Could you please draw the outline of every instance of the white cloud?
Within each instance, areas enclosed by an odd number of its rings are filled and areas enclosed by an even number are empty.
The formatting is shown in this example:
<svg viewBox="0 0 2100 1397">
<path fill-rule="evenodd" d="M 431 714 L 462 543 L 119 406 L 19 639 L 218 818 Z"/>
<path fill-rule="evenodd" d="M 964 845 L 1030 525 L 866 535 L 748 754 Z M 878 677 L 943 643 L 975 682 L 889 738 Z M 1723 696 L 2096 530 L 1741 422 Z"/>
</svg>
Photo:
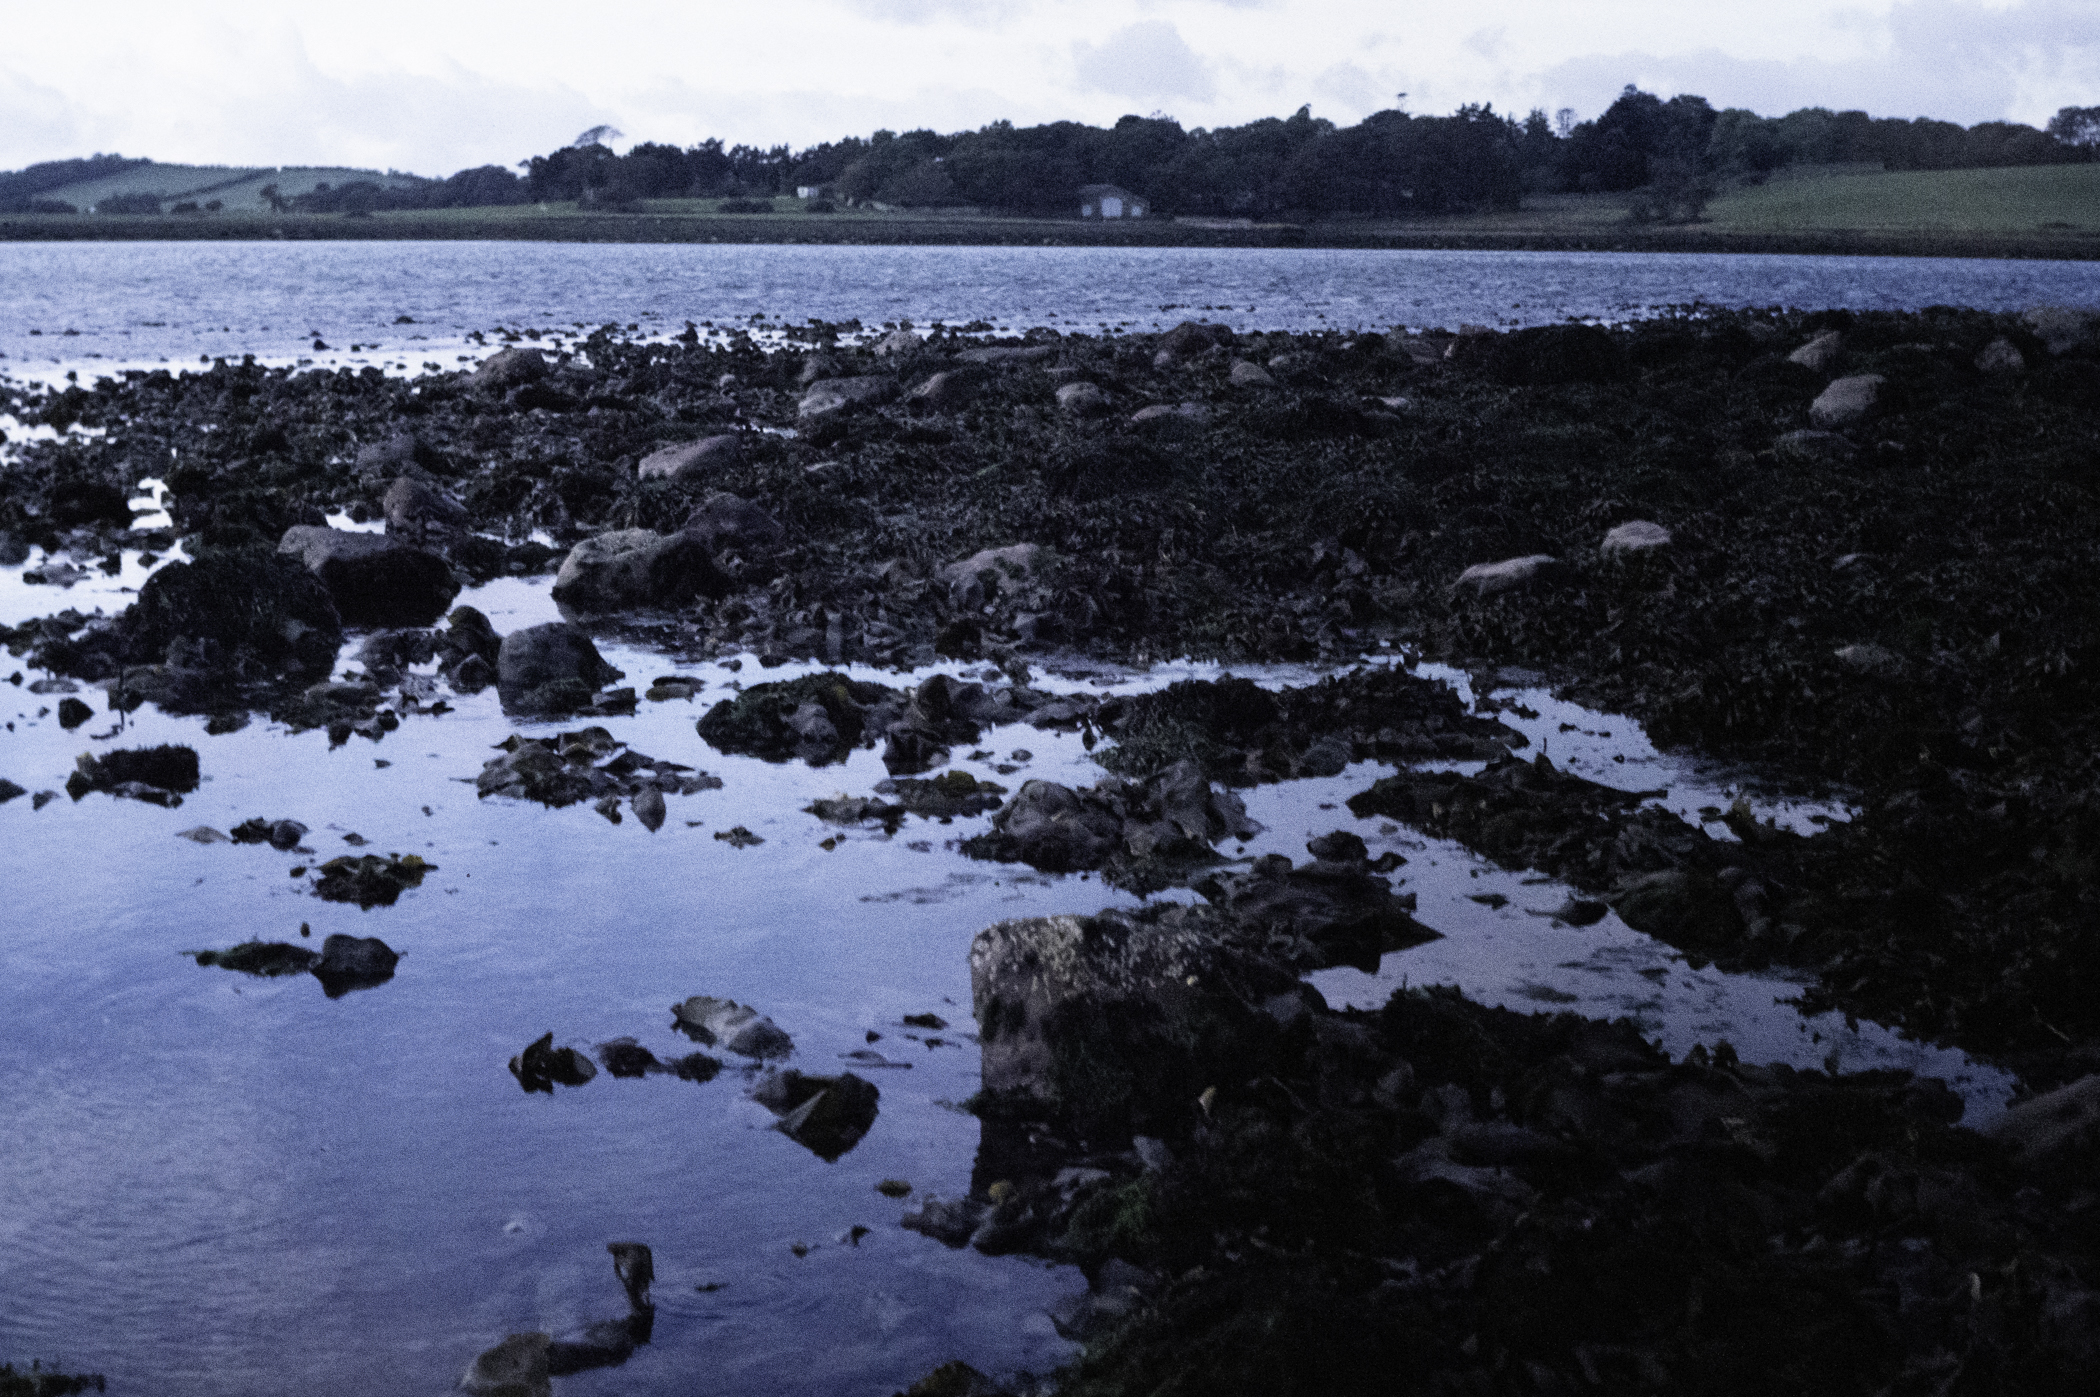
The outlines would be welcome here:
<svg viewBox="0 0 2100 1397">
<path fill-rule="evenodd" d="M 1210 66 L 1183 41 L 1177 28 L 1169 21 L 1145 21 L 1120 30 L 1098 46 L 1082 41 L 1073 45 L 1073 63 L 1082 88 L 1133 99 L 1162 99 L 1187 98 L 1206 103 L 1217 93 Z"/>
</svg>

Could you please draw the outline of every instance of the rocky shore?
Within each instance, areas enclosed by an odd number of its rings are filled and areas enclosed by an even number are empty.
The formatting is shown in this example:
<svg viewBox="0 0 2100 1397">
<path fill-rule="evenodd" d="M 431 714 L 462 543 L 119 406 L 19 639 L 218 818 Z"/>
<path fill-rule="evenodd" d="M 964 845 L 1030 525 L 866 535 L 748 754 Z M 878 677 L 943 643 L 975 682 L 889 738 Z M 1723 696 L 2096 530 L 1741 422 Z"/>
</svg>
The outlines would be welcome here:
<svg viewBox="0 0 2100 1397">
<path fill-rule="evenodd" d="M 1202 902 L 993 926 L 973 951 L 985 1137 L 970 1198 L 925 1201 L 907 1224 L 949 1243 L 1077 1261 L 1094 1287 L 1058 1324 L 1090 1345 L 1062 1391 L 1388 1390 L 1397 1371 L 1428 1391 L 2070 1392 L 2100 1361 L 2100 1241 L 2091 1182 L 2100 1062 L 2100 600 L 2100 322 L 2071 310 L 2008 317 L 1940 308 L 1920 314 L 1694 313 L 1635 325 L 1413 335 L 1241 335 L 1195 322 L 1158 337 L 795 332 L 789 348 L 522 335 L 470 373 L 402 379 L 229 364 L 0 397 L 0 409 L 62 435 L 13 445 L 0 472 L 0 557 L 41 545 L 54 611 L 0 636 L 15 656 L 103 690 L 97 709 L 155 703 L 229 731 L 257 711 L 348 743 L 492 684 L 515 715 L 581 717 L 579 730 L 511 745 L 479 778 L 483 795 L 630 808 L 646 825 L 708 776 L 628 751 L 601 725 L 679 681 L 625 682 L 591 640 L 614 634 L 666 654 L 909 668 L 947 657 L 985 665 L 977 678 L 889 686 L 831 673 L 747 688 L 698 719 L 716 749 L 819 764 L 877 746 L 893 780 L 816 812 L 839 824 L 997 812 L 968 853 L 1150 889 L 1192 884 Z M 1349 804 L 1571 884 L 1567 922 L 1617 916 L 1705 961 L 1811 971 L 1810 1000 L 1960 1046 L 2016 1069 L 2030 1095 L 1981 1135 L 1937 1083 L 1744 1064 L 1723 1044 L 1673 1063 L 1627 1025 L 1487 1010 L 1442 990 L 1407 990 L 1376 1013 L 1330 1010 L 1298 977 L 1319 966 L 1367 964 L 1432 934 L 1346 830 L 1314 840 L 1306 860 L 1228 861 L 1249 826 L 1236 790 L 1370 763 L 1387 766 Z M 1841 790 L 1860 813 L 1809 837 L 1760 823 L 1744 802 L 1697 825 L 1530 752 L 1488 696 L 1511 666 L 1787 791 Z M 1277 693 L 1228 678 L 1107 702 L 1049 694 L 1033 673 L 1073 656 L 1132 664 L 1187 653 L 1240 662 L 1440 659 L 1476 674 L 1477 704 L 1386 663 Z M 926 778 L 959 749 L 1021 725 L 1082 731 L 1110 770 L 1092 787 Z M 197 781 L 196 753 L 164 748 L 84 760 L 80 788 L 172 803 Z M 567 621 L 504 634 L 454 599 L 464 582 L 551 573 Z M 63 610 L 66 572 L 184 545 L 114 619 Z M 165 479 L 172 529 L 128 532 L 133 484 Z M 347 627 L 363 633 L 357 672 L 331 672 Z M 922 1387 L 965 1392 L 979 1379 L 951 1368 Z"/>
</svg>

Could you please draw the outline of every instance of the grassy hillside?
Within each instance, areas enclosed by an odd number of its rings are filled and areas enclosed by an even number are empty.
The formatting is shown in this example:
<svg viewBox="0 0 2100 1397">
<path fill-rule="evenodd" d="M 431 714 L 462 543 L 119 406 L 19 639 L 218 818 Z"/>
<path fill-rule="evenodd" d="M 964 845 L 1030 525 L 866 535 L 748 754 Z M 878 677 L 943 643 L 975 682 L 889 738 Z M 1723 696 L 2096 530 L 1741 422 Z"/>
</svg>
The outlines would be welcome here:
<svg viewBox="0 0 2100 1397">
<path fill-rule="evenodd" d="M 1895 172 L 1847 167 L 1783 172 L 1765 184 L 1732 191 L 1710 204 L 1707 215 L 1716 227 L 1747 231 L 1790 229 L 1933 230 L 1965 233 L 2100 232 L 2100 164 L 2011 168 Z"/>
<path fill-rule="evenodd" d="M 271 210 L 259 191 L 273 182 L 283 196 L 290 197 L 310 191 L 319 183 L 341 184 L 360 180 L 389 185 L 403 185 L 414 181 L 380 172 L 339 167 L 243 167 L 182 165 L 156 162 L 53 190 L 39 197 L 65 201 L 86 212 L 103 200 L 118 195 L 151 194 L 166 201 L 219 199 L 227 212 L 266 214 Z"/>
</svg>

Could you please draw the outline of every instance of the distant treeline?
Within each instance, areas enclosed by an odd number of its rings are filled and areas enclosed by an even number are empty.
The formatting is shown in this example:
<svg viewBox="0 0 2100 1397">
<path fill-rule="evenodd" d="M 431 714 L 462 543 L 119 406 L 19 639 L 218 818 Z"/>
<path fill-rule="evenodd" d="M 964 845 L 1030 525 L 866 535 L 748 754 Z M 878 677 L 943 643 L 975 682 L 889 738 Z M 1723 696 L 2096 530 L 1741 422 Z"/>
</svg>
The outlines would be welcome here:
<svg viewBox="0 0 2100 1397">
<path fill-rule="evenodd" d="M 13 172 L 0 172 L 0 213 L 18 213 L 34 211 L 75 212 L 70 204 L 43 210 L 34 208 L 40 204 L 59 205 L 59 201 L 42 198 L 49 193 L 80 182 L 116 174 L 133 167 L 153 163 L 145 158 L 128 158 L 113 154 L 98 154 L 90 157 L 44 162 Z"/>
<path fill-rule="evenodd" d="M 2045 130 L 2004 121 L 1961 125 L 1809 108 L 1771 119 L 1744 109 L 1716 110 L 1700 96 L 1661 99 L 1630 86 L 1601 116 L 1585 123 L 1535 110 L 1518 120 L 1479 104 L 1442 117 L 1384 110 L 1346 128 L 1312 116 L 1309 109 L 1236 127 L 1187 130 L 1169 116 L 1125 116 L 1108 129 L 1068 121 L 1023 128 L 1001 121 L 968 133 L 880 132 L 806 148 L 642 143 L 620 156 L 599 140 L 602 129 L 511 170 L 490 165 L 399 188 L 358 181 L 286 198 L 262 191 L 281 212 L 348 213 L 575 201 L 591 207 L 632 208 L 645 199 L 692 197 L 768 198 L 814 187 L 836 202 L 904 207 L 975 207 L 1038 216 L 1076 213 L 1080 186 L 1112 183 L 1146 198 L 1154 215 L 1306 219 L 1358 215 L 1386 216 L 1517 208 L 1526 192 L 1632 192 L 1634 216 L 1666 220 L 1694 216 L 1720 180 L 1759 180 L 1788 165 L 1856 162 L 1912 170 L 2085 162 L 2100 152 L 2100 108 L 2064 108 Z M 0 178 L 0 210 L 81 178 L 138 163 L 100 155 L 89 161 L 53 162 Z"/>
</svg>

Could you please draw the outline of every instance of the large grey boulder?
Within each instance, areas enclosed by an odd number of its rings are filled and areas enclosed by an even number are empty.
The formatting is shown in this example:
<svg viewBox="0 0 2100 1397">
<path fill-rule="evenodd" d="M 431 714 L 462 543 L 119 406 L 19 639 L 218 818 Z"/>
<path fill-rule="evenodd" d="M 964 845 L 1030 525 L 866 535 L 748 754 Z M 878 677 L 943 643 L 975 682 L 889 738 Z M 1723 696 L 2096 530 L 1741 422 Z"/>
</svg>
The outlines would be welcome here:
<svg viewBox="0 0 2100 1397">
<path fill-rule="evenodd" d="M 897 380 L 886 375 L 867 375 L 815 380 L 798 404 L 798 417 L 806 419 L 836 415 L 887 402 L 895 398 L 899 391 Z"/>
<path fill-rule="evenodd" d="M 520 713 L 550 713 L 569 712 L 587 706 L 594 692 L 623 674 L 604 661 L 587 634 L 569 623 L 555 622 L 514 631 L 502 640 L 496 668 L 499 693 L 505 710 Z"/>
<path fill-rule="evenodd" d="M 716 568 L 706 543 L 688 533 L 660 535 L 648 529 L 610 531 L 578 543 L 564 560 L 551 592 L 556 603 L 586 614 L 606 614 L 637 608 L 676 606 L 699 594 L 722 595 L 729 583 Z"/>
<path fill-rule="evenodd" d="M 312 526 L 293 526 L 283 535 L 277 552 L 296 559 L 325 586 L 343 623 L 354 626 L 427 627 L 444 614 L 460 587 L 444 560 L 389 536 Z"/>
<path fill-rule="evenodd" d="M 1865 420 L 1877 409 L 1885 378 L 1877 373 L 1844 377 L 1835 380 L 1811 403 L 1810 420 L 1816 428 L 1831 430 Z"/>
<path fill-rule="evenodd" d="M 776 518 L 761 506 L 731 493 L 718 491 L 711 494 L 690 514 L 681 531 L 698 540 L 712 551 L 738 550 L 747 552 L 775 547 L 785 539 L 785 530 Z"/>
<path fill-rule="evenodd" d="M 1817 335 L 1788 355 L 1790 361 L 1818 373 L 1828 372 L 1835 364 L 1843 352 L 1843 336 L 1837 330 L 1828 330 Z"/>
<path fill-rule="evenodd" d="M 1493 562 L 1473 565 L 1464 570 L 1454 584 L 1454 591 L 1478 597 L 1487 597 L 1549 581 L 1558 574 L 1561 565 L 1553 555 L 1537 554 Z"/>
<path fill-rule="evenodd" d="M 539 380 L 547 375 L 549 367 L 540 350 L 516 345 L 499 351 L 477 367 L 471 377 L 475 387 L 501 391 Z"/>
<path fill-rule="evenodd" d="M 468 511 L 461 503 L 418 480 L 406 476 L 394 479 L 382 498 L 382 509 L 389 536 L 421 537 L 433 533 L 464 529 L 469 521 Z"/>
<path fill-rule="evenodd" d="M 638 478 L 683 480 L 710 475 L 740 463 L 744 456 L 742 437 L 733 433 L 712 435 L 695 441 L 664 447 L 643 458 L 638 467 Z"/>
<path fill-rule="evenodd" d="M 1974 361 L 1975 367 L 1981 372 L 1994 375 L 2017 375 L 2026 369 L 2025 359 L 2017 347 L 2006 337 L 2001 336 L 1994 339 L 1979 352 Z"/>
<path fill-rule="evenodd" d="M 1154 357 L 1154 367 L 1166 368 L 1216 348 L 1230 347 L 1236 338 L 1228 326 L 1201 322 L 1184 322 L 1160 337 Z"/>
<path fill-rule="evenodd" d="M 965 406 L 976 397 L 979 385 L 979 373 L 971 368 L 945 370 L 934 374 L 909 393 L 907 405 L 938 412 L 953 412 Z"/>
<path fill-rule="evenodd" d="M 2043 342 L 2045 349 L 2052 355 L 2062 355 L 2082 345 L 2094 332 L 2096 323 L 2100 323 L 2100 312 L 2059 306 L 2038 306 L 2025 312 L 2021 319 Z"/>
<path fill-rule="evenodd" d="M 1096 384 L 1081 380 L 1064 384 L 1056 392 L 1057 405 L 1062 412 L 1075 417 L 1095 417 L 1103 415 L 1112 410 L 1107 396 Z"/>
<path fill-rule="evenodd" d="M 991 366 L 1015 365 L 1042 361 L 1050 357 L 1054 351 L 1052 347 L 1045 345 L 1027 346 L 989 346 L 966 349 L 958 356 L 963 362 Z"/>
<path fill-rule="evenodd" d="M 1242 359 L 1234 361 L 1228 375 L 1228 381 L 1232 386 L 1251 389 L 1272 388 L 1276 386 L 1276 379 L 1266 370 L 1251 361 Z"/>
<path fill-rule="evenodd" d="M 919 353 L 924 347 L 924 339 L 913 330 L 900 328 L 891 332 L 871 346 L 871 351 L 877 358 L 908 358 Z"/>
<path fill-rule="evenodd" d="M 1600 550 L 1604 556 L 1610 557 L 1651 553 L 1667 548 L 1672 543 L 1672 533 L 1665 527 L 1652 521 L 1636 520 L 1621 524 L 1608 531 L 1601 543 Z"/>
<path fill-rule="evenodd" d="M 967 608 L 980 607 L 997 588 L 1032 579 L 1055 563 L 1056 557 L 1053 551 L 1039 544 L 1023 543 L 996 549 L 986 549 L 941 569 L 939 576 L 949 587 L 958 605 Z M 986 584 L 985 573 L 992 573 L 990 588 Z"/>
</svg>

